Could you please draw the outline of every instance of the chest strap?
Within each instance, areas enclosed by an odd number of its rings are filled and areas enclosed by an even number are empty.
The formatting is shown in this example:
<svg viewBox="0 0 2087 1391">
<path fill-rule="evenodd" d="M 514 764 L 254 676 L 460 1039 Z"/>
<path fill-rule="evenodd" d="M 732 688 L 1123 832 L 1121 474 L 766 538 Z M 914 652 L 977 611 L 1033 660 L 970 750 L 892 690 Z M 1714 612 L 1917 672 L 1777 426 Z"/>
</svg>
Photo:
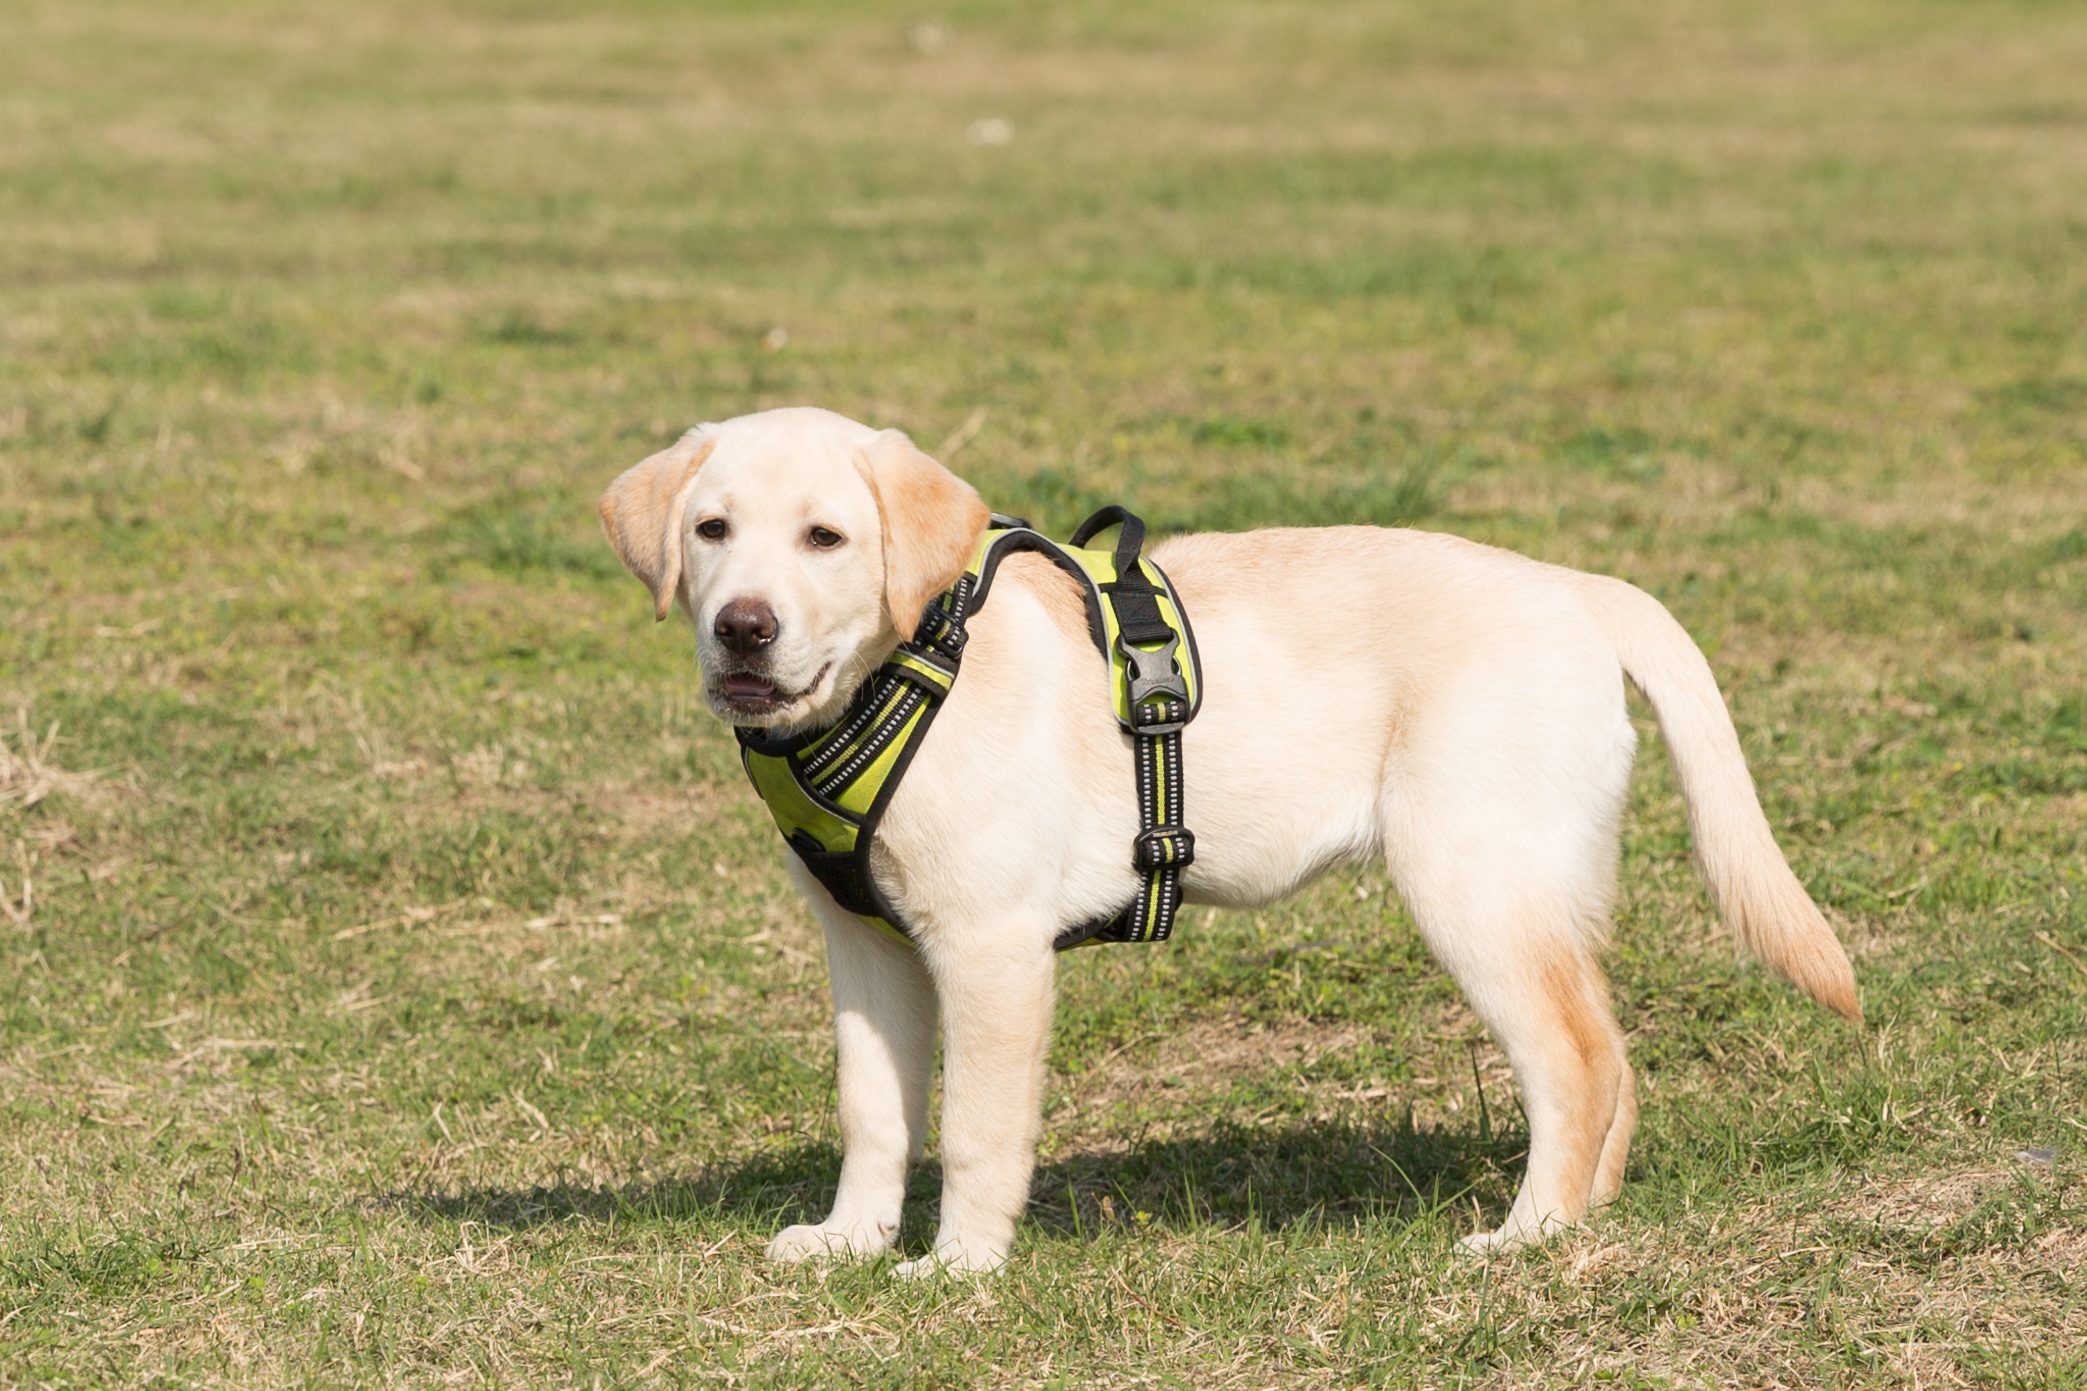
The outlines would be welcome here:
<svg viewBox="0 0 2087 1391">
<path fill-rule="evenodd" d="M 1180 903 L 1179 875 L 1194 859 L 1194 837 L 1184 824 L 1181 732 L 1200 704 L 1201 674 L 1192 631 L 1170 581 L 1142 555 L 1144 524 L 1119 506 L 1090 516 L 1063 547 L 1017 519 L 995 515 L 965 573 L 927 608 L 914 635 L 865 681 L 835 725 L 809 735 L 774 737 L 762 729 L 735 729 L 744 766 L 786 841 L 841 907 L 910 943 L 909 928 L 875 883 L 870 861 L 876 827 L 960 669 L 969 618 L 984 606 L 1000 561 L 1017 552 L 1043 555 L 1080 582 L 1092 641 L 1110 665 L 1114 713 L 1132 740 L 1141 829 L 1131 846 L 1131 863 L 1144 880 L 1135 899 L 1112 915 L 1065 928 L 1053 943 L 1058 951 L 1095 942 L 1159 942 L 1169 938 Z M 1085 542 L 1112 525 L 1121 527 L 1113 551 L 1083 549 Z"/>
</svg>

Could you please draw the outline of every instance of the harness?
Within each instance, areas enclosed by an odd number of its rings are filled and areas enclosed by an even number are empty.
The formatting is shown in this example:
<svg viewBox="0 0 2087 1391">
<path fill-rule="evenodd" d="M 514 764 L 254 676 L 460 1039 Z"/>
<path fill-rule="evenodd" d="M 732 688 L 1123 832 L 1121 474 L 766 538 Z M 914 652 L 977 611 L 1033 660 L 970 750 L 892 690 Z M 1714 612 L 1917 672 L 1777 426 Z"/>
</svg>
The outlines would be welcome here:
<svg viewBox="0 0 2087 1391">
<path fill-rule="evenodd" d="M 1192 630 L 1168 579 L 1141 551 L 1145 525 L 1119 505 L 1097 511 L 1061 546 L 1018 519 L 995 514 L 965 572 L 926 609 L 915 634 L 864 682 L 833 727 L 805 735 L 772 737 L 767 730 L 736 728 L 744 767 L 787 842 L 840 906 L 905 942 L 914 941 L 907 924 L 874 882 L 870 856 L 877 826 L 959 672 L 969 619 L 985 606 L 999 562 L 1016 553 L 1041 554 L 1080 582 L 1092 641 L 1109 664 L 1115 715 L 1132 740 L 1140 821 L 1130 860 L 1144 879 L 1136 898 L 1112 915 L 1068 927 L 1053 942 L 1059 951 L 1095 942 L 1161 942 L 1169 938 L 1180 903 L 1179 875 L 1194 859 L 1194 836 L 1183 824 L 1181 732 L 1200 704 L 1201 673 Z M 1114 551 L 1084 549 L 1086 541 L 1111 526 L 1121 526 Z"/>
</svg>

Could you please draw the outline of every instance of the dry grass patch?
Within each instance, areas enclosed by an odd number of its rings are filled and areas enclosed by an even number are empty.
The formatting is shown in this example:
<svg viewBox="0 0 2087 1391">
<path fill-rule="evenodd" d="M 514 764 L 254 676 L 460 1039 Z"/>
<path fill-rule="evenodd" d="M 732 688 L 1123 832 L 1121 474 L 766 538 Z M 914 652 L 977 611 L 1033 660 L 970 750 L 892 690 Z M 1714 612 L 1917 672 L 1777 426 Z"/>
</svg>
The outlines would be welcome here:
<svg viewBox="0 0 2087 1391">
<path fill-rule="evenodd" d="M 15 730 L 0 729 L 0 806 L 28 810 L 54 794 L 81 796 L 102 776 L 98 770 L 81 773 L 68 772 L 51 760 L 59 739 L 60 721 L 52 720 L 39 738 L 32 726 L 27 707 L 20 707 L 16 713 Z"/>
</svg>

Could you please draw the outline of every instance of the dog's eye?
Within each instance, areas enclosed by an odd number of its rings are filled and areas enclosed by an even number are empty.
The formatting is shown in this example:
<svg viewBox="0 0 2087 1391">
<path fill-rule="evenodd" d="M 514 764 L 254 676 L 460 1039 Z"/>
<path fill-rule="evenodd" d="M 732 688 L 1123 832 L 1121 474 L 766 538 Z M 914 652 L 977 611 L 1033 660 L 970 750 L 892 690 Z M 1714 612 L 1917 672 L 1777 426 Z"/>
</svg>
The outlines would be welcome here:
<svg viewBox="0 0 2087 1391">
<path fill-rule="evenodd" d="M 698 535 L 706 540 L 717 541 L 724 539 L 728 531 L 727 523 L 722 518 L 710 518 L 699 522 L 695 529 Z"/>
<path fill-rule="evenodd" d="M 823 526 L 812 526 L 807 533 L 807 539 L 814 548 L 825 550 L 833 549 L 843 544 L 845 539 L 841 534 Z"/>
</svg>

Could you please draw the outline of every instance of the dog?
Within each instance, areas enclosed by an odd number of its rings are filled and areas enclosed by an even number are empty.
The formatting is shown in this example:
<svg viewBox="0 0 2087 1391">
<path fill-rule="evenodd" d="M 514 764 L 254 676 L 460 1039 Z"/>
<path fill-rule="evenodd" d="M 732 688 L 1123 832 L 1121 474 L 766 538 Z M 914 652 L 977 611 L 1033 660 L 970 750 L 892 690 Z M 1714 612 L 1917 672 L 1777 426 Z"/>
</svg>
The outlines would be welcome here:
<svg viewBox="0 0 2087 1391">
<path fill-rule="evenodd" d="M 1598 960 L 1610 917 L 1635 733 L 1626 713 L 1625 677 L 1649 698 L 1679 773 L 1699 867 L 1726 924 L 1766 965 L 1830 1010 L 1861 1021 L 1848 957 L 1774 842 L 1709 664 L 1661 603 L 1623 581 L 1564 569 L 1440 533 L 1351 526 L 1174 536 L 1150 550 L 1186 606 L 1204 665 L 1204 702 L 1184 734 L 1188 817 L 1199 849 L 1181 884 L 1188 903 L 1265 906 L 1337 863 L 1380 856 L 1421 933 L 1509 1057 L 1531 1131 L 1525 1177 L 1500 1227 L 1463 1238 L 1475 1250 L 1511 1247 L 1571 1225 L 1618 1195 L 1637 1114 L 1634 1083 Z M 785 860 L 825 934 L 835 1021 L 843 1160 L 834 1205 L 824 1221 L 785 1228 L 767 1249 L 773 1260 L 881 1256 L 896 1242 L 907 1167 L 922 1155 L 937 1014 L 944 1037 L 943 1192 L 933 1253 L 898 1271 L 991 1271 L 1006 1260 L 1034 1175 L 1059 930 L 1115 912 L 1141 885 L 1127 849 L 1139 826 L 1129 751 L 1074 581 L 1041 556 L 1012 555 L 972 624 L 962 672 L 883 818 L 871 864 L 878 886 L 911 927 L 911 946 L 843 911 L 792 855 Z M 979 493 L 908 440 L 820 409 L 789 407 L 699 426 L 615 479 L 598 506 L 609 539 L 665 618 L 677 608 L 692 622 L 706 703 L 730 725 L 803 732 L 824 728 L 971 559 L 990 518 Z"/>
</svg>

